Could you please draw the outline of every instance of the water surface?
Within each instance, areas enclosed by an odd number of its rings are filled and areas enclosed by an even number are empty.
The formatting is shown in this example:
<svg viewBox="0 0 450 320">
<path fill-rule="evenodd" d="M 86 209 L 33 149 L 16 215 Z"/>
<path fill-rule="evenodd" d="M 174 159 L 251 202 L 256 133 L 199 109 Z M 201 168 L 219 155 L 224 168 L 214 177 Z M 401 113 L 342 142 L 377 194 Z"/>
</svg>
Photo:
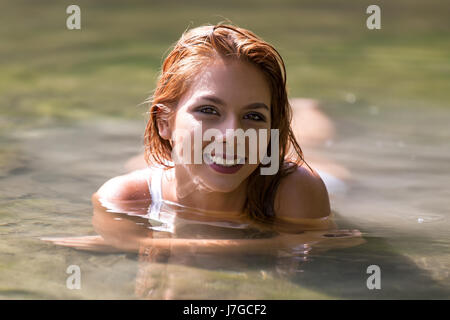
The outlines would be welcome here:
<svg viewBox="0 0 450 320">
<path fill-rule="evenodd" d="M 1 241 L 0 257 L 1 267 L 0 280 L 1 298 L 127 298 L 186 298 L 205 299 L 214 298 L 293 299 L 316 298 L 449 298 L 449 223 L 450 133 L 448 127 L 450 112 L 440 109 L 386 108 L 351 104 L 327 105 L 326 110 L 335 122 L 338 135 L 318 149 L 305 150 L 305 154 L 321 155 L 348 168 L 352 175 L 345 192 L 333 194 L 330 200 L 340 229 L 359 229 L 365 242 L 357 245 L 340 245 L 337 238 L 322 244 L 307 246 L 299 240 L 297 251 L 276 255 L 240 255 L 231 257 L 218 254 L 185 252 L 182 259 L 169 260 L 162 258 L 146 259 L 142 252 L 89 252 L 58 246 L 41 241 L 41 237 L 93 236 L 98 234 L 93 225 L 93 209 L 90 197 L 105 180 L 126 171 L 123 166 L 127 159 L 142 151 L 140 146 L 144 121 L 101 119 L 70 125 L 12 131 L 1 138 L 0 223 Z M 82 290 L 66 289 L 66 268 L 72 264 L 80 266 L 82 273 Z M 366 285 L 368 265 L 379 265 L 382 275 L 381 290 L 369 290 Z M 119 224 L 129 223 L 149 231 L 146 219 L 117 212 L 113 218 Z M 189 237 L 204 238 L 220 232 L 200 228 L 189 230 Z M 225 238 L 256 238 L 250 233 L 235 230 L 233 235 L 227 231 Z"/>
</svg>

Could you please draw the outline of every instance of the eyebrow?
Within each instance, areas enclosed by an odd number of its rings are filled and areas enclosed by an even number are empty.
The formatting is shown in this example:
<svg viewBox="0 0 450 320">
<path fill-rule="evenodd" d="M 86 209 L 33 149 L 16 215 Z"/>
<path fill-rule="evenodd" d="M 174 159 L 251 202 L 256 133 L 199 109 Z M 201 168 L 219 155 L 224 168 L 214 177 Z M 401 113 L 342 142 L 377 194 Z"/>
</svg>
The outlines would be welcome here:
<svg viewBox="0 0 450 320">
<path fill-rule="evenodd" d="M 225 106 L 226 104 L 223 100 L 216 96 L 212 95 L 207 95 L 199 97 L 199 99 L 207 100 L 211 102 Z M 244 109 L 265 109 L 268 111 L 270 111 L 269 107 L 264 103 L 260 102 L 253 102 L 255 103 L 251 103 L 245 106 Z"/>
</svg>

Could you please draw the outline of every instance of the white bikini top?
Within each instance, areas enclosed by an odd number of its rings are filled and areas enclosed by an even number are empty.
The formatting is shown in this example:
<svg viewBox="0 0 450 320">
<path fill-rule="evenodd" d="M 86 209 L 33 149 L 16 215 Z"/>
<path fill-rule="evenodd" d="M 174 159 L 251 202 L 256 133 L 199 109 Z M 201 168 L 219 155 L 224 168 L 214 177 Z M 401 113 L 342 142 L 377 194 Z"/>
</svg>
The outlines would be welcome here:
<svg viewBox="0 0 450 320">
<path fill-rule="evenodd" d="M 162 183 L 163 171 L 161 168 L 160 170 L 156 170 L 151 173 L 151 182 L 147 175 L 147 182 L 151 198 L 151 205 L 148 212 L 150 216 L 158 216 L 162 205 Z"/>
<path fill-rule="evenodd" d="M 174 232 L 175 220 L 176 214 L 163 211 L 161 213 L 161 209 L 164 201 L 162 195 L 162 181 L 164 169 L 160 168 L 153 170 L 150 168 L 147 169 L 152 171 L 147 175 L 147 182 L 151 198 L 151 204 L 148 210 L 148 215 L 147 215 L 150 220 L 154 220 L 157 224 L 151 223 L 155 226 L 150 227 L 150 229 L 158 231 L 163 231 L 172 233 Z"/>
</svg>

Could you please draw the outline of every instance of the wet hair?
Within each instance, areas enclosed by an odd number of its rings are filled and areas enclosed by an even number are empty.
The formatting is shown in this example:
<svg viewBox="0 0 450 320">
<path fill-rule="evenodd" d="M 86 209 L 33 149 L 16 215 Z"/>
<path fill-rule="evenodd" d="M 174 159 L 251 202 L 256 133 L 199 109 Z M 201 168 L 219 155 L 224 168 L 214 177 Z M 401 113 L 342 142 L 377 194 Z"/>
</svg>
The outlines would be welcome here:
<svg viewBox="0 0 450 320">
<path fill-rule="evenodd" d="M 146 101 L 150 105 L 149 118 L 144 135 L 145 153 L 145 159 L 149 165 L 155 164 L 167 167 L 171 157 L 172 147 L 170 142 L 159 135 L 158 124 L 160 117 L 168 117 L 173 113 L 179 100 L 188 89 L 196 75 L 207 65 L 218 58 L 233 59 L 250 63 L 257 67 L 264 75 L 270 85 L 271 93 L 271 129 L 279 129 L 279 159 L 280 167 L 277 173 L 273 175 L 260 175 L 259 166 L 248 178 L 247 196 L 244 211 L 250 217 L 260 221 L 271 221 L 275 216 L 274 203 L 276 190 L 282 178 L 292 172 L 305 163 L 302 151 L 291 129 L 292 110 L 288 100 L 286 81 L 286 71 L 283 59 L 274 47 L 257 36 L 251 31 L 228 24 L 220 23 L 216 25 L 206 25 L 191 29 L 184 32 L 164 61 L 154 92 Z M 269 141 L 268 152 L 272 149 Z"/>
</svg>

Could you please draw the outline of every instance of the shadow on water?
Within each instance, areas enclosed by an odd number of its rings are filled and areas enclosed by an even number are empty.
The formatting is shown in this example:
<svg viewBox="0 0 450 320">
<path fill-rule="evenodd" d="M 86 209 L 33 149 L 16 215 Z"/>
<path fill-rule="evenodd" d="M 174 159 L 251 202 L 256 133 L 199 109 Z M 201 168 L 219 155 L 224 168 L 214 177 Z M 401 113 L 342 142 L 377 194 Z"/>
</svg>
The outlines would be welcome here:
<svg viewBox="0 0 450 320">
<path fill-rule="evenodd" d="M 441 281 L 434 280 L 429 271 L 419 267 L 412 259 L 404 255 L 391 245 L 389 239 L 374 235 L 361 229 L 356 225 L 339 217 L 341 227 L 352 229 L 356 228 L 360 229 L 366 242 L 356 247 L 336 249 L 322 254 L 311 252 L 308 263 L 301 264 L 297 266 L 302 271 L 295 274 L 291 277 L 292 281 L 303 287 L 323 291 L 333 297 L 348 299 L 441 299 L 450 297 L 450 287 Z M 367 268 L 372 265 L 380 266 L 380 289 L 368 289 L 367 282 L 373 271 L 367 272 Z M 411 240 L 415 242 L 431 243 L 432 239 L 422 236 L 418 236 Z"/>
</svg>

